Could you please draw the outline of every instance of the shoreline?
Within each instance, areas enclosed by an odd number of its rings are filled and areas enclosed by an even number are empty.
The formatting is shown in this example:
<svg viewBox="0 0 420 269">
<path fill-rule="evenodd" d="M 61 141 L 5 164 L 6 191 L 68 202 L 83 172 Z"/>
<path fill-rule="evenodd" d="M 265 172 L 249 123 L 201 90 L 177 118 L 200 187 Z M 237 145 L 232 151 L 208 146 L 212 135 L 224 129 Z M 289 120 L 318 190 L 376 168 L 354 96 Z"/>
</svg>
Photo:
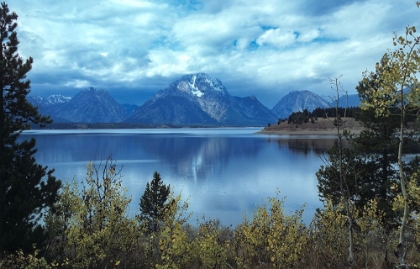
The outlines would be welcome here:
<svg viewBox="0 0 420 269">
<path fill-rule="evenodd" d="M 298 124 L 294 123 L 289 123 L 284 121 L 279 123 L 275 125 L 268 126 L 256 133 L 261 134 L 284 135 L 337 135 L 337 126 L 335 126 L 333 119 L 327 118 L 322 118 L 311 122 L 301 123 Z M 357 121 L 353 118 L 343 117 L 341 120 L 342 124 L 340 127 L 340 132 L 346 130 L 353 134 L 359 135 L 365 128 Z"/>
<path fill-rule="evenodd" d="M 330 129 L 303 129 L 305 128 L 299 129 L 300 128 L 292 129 L 288 129 L 284 128 L 286 129 L 268 130 L 264 129 L 260 131 L 256 132 L 256 134 L 277 135 L 337 135 L 337 129 L 332 128 Z M 345 128 L 340 130 L 340 132 L 345 129 L 349 131 L 351 133 L 356 135 L 360 134 L 363 129 L 364 128 Z"/>
</svg>

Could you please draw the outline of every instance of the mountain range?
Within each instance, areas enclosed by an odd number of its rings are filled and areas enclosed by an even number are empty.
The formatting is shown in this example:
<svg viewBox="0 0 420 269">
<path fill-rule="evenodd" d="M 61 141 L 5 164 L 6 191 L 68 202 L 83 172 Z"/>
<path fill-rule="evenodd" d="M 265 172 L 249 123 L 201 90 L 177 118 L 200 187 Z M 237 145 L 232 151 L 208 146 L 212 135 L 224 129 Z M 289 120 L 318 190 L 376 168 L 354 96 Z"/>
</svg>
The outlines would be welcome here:
<svg viewBox="0 0 420 269">
<path fill-rule="evenodd" d="M 280 118 L 286 118 L 293 112 L 302 111 L 306 108 L 310 111 L 319 107 L 331 107 L 330 103 L 315 93 L 308 91 L 294 91 L 283 97 L 271 110 L 264 106 L 255 96 L 241 97 L 231 96 L 220 80 L 203 73 L 186 75 L 173 82 L 165 89 L 159 91 L 141 106 L 126 104 L 120 104 L 104 90 L 99 90 L 92 87 L 81 91 L 72 98 L 59 95 L 52 95 L 46 98 L 35 96 L 29 96 L 28 100 L 37 107 L 42 114 L 49 115 L 57 122 L 98 123 L 112 123 L 119 122 L 152 125 L 172 125 L 187 126 L 191 125 L 210 126 L 265 126 L 269 123 L 274 123 Z"/>
</svg>

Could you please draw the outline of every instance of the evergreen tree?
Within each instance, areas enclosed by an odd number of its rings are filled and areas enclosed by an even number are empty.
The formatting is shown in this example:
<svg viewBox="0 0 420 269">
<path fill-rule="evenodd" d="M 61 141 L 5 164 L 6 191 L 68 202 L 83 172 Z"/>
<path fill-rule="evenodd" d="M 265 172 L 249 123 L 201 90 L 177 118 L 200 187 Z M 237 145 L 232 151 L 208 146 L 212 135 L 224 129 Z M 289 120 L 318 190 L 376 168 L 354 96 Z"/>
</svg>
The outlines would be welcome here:
<svg viewBox="0 0 420 269">
<path fill-rule="evenodd" d="M 170 185 L 165 185 L 161 179 L 159 172 L 154 172 L 153 178 L 151 182 L 146 184 L 146 189 L 140 200 L 140 205 L 141 217 L 149 222 L 152 226 L 151 230 L 156 231 L 158 228 L 158 223 L 163 220 L 165 206 L 170 192 Z"/>
<path fill-rule="evenodd" d="M 52 171 L 38 164 L 33 156 L 36 151 L 35 146 L 35 140 L 19 142 L 20 133 L 24 130 L 30 129 L 30 123 L 43 125 L 51 122 L 50 118 L 41 116 L 36 108 L 27 101 L 26 97 L 29 93 L 30 81 L 25 77 L 31 68 L 33 60 L 30 58 L 24 61 L 17 53 L 18 45 L 19 44 L 16 31 L 17 25 L 16 21 L 18 17 L 15 12 L 10 12 L 7 4 L 3 2 L 0 7 L 0 39 L 1 43 L 0 50 L 0 104 L 1 108 L 0 113 L 0 155 L 0 255 L 20 248 L 24 250 L 31 249 L 33 243 L 42 243 L 45 233 L 38 223 L 44 210 L 55 202 L 57 192 L 60 187 L 61 183 L 52 176 Z"/>
</svg>

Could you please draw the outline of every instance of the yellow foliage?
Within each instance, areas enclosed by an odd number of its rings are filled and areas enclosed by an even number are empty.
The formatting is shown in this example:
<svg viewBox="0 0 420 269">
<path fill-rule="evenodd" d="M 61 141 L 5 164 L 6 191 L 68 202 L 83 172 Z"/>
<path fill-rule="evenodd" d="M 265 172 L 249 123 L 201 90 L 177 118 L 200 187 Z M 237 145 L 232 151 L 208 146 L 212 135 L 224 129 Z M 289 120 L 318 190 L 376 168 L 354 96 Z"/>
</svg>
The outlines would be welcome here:
<svg viewBox="0 0 420 269">
<path fill-rule="evenodd" d="M 194 253 L 199 257 L 197 257 L 203 265 L 204 268 L 226 268 L 227 260 L 227 251 L 229 247 L 229 241 L 223 239 L 221 233 L 222 231 L 219 226 L 217 221 L 213 220 L 209 220 L 202 224 L 200 224 L 198 233 L 193 245 L 194 249 Z"/>
<path fill-rule="evenodd" d="M 325 265 L 329 268 L 336 268 L 338 265 L 346 263 L 348 255 L 347 248 L 348 250 L 347 226 L 346 228 L 347 217 L 343 214 L 344 210 L 344 205 L 341 201 L 335 208 L 330 200 L 328 200 L 323 210 L 320 210 L 316 215 L 311 224 L 310 231 L 311 229 L 311 240 L 313 251 L 315 261 Z"/>
<path fill-rule="evenodd" d="M 107 159 L 102 171 L 91 163 L 87 165 L 87 175 L 81 189 L 75 180 L 72 185 L 66 184 L 63 188 L 58 201 L 55 205 L 54 212 L 49 214 L 46 219 L 46 223 L 53 235 L 60 238 L 60 243 L 63 247 L 65 253 L 55 253 L 69 259 L 73 268 L 81 268 L 103 266 L 112 262 L 120 261 L 121 250 L 123 245 L 125 252 L 134 249 L 135 229 L 135 222 L 129 219 L 126 212 L 131 199 L 126 197 L 126 191 L 121 186 L 121 178 L 111 160 Z M 128 231 L 134 233 L 130 235 L 124 234 Z"/>
<path fill-rule="evenodd" d="M 307 235 L 308 231 L 302 221 L 302 217 L 303 209 L 296 212 L 290 215 L 286 215 L 284 211 L 284 199 L 281 200 L 276 197 L 269 198 L 269 206 L 263 205 L 257 208 L 252 216 L 251 220 L 246 220 L 238 228 L 235 235 L 241 252 L 237 259 L 238 264 L 245 268 L 251 268 L 255 264 L 270 264 L 275 268 L 287 268 L 296 267 L 304 255 L 304 250 L 307 243 Z"/>
<path fill-rule="evenodd" d="M 0 260 L 0 269 L 18 269 L 22 268 L 29 269 L 50 269 L 55 267 L 59 265 L 54 263 L 48 263 L 44 257 L 39 257 L 39 250 L 36 249 L 34 244 L 33 254 L 26 254 L 21 250 L 17 251 L 13 254 L 7 255 L 4 259 Z"/>
<path fill-rule="evenodd" d="M 184 265 L 190 261 L 191 257 L 191 244 L 188 240 L 185 229 L 181 226 L 187 221 L 188 217 L 183 216 L 188 207 L 188 202 L 181 203 L 181 196 L 172 197 L 171 195 L 169 202 L 165 208 L 163 217 L 164 221 L 163 225 L 155 236 L 159 239 L 160 261 L 155 265 L 157 269 L 172 268 L 184 268 Z"/>
</svg>

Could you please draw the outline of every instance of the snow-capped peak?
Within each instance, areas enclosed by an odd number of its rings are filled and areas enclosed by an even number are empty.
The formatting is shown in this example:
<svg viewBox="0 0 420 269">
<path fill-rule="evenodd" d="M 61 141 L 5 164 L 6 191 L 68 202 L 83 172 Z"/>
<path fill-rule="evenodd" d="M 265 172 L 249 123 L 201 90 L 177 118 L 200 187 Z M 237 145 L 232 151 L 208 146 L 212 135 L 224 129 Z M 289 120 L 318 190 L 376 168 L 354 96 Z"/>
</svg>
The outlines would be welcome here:
<svg viewBox="0 0 420 269">
<path fill-rule="evenodd" d="M 194 74 L 184 76 L 178 81 L 177 85 L 177 89 L 182 91 L 187 92 L 197 97 L 201 97 L 211 92 L 216 92 L 219 94 L 224 95 L 228 94 L 226 88 L 222 84 L 217 78 L 213 78 L 204 73 L 200 73 Z"/>
<path fill-rule="evenodd" d="M 40 103 L 44 100 L 43 99 L 41 96 L 37 95 L 35 96 L 31 96 L 32 100 L 33 100 Z"/>
<path fill-rule="evenodd" d="M 56 94 L 52 95 L 51 95 L 44 100 L 45 103 L 48 104 L 56 104 L 68 102 L 71 98 L 72 97 L 67 97 L 62 95 Z"/>
</svg>

